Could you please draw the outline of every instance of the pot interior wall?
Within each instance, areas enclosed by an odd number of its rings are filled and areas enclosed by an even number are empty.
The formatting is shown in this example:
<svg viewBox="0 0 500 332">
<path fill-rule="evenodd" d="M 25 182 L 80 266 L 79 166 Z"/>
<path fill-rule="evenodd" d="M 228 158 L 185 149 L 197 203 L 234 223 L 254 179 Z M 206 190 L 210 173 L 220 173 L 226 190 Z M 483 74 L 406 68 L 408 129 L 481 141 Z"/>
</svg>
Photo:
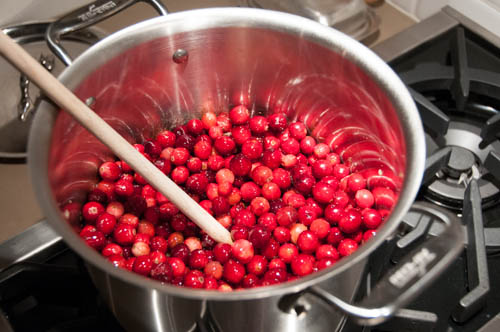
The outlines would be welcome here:
<svg viewBox="0 0 500 332">
<path fill-rule="evenodd" d="M 199 117 L 205 110 L 226 111 L 233 105 L 244 103 L 252 109 L 253 113 L 286 112 L 291 120 L 300 119 L 304 121 L 313 136 L 330 145 L 353 170 L 372 169 L 385 172 L 401 184 L 405 170 L 406 147 L 398 116 L 386 95 L 373 79 L 367 75 L 356 65 L 342 56 L 342 50 L 334 51 L 309 40 L 280 31 L 261 28 L 243 27 L 223 27 L 181 33 L 154 39 L 129 48 L 97 69 L 89 68 L 88 74 L 75 91 L 81 99 L 96 98 L 92 108 L 128 140 L 133 143 L 153 138 L 160 130 L 178 125 L 190 118 Z M 69 201 L 82 201 L 97 181 L 98 167 L 101 162 L 113 158 L 109 150 L 65 113 L 60 112 L 53 128 L 49 159 L 49 178 L 52 190 L 58 203 L 63 204 Z M 172 60 L 172 55 L 178 48 L 188 51 L 188 62 L 177 63 Z"/>
</svg>

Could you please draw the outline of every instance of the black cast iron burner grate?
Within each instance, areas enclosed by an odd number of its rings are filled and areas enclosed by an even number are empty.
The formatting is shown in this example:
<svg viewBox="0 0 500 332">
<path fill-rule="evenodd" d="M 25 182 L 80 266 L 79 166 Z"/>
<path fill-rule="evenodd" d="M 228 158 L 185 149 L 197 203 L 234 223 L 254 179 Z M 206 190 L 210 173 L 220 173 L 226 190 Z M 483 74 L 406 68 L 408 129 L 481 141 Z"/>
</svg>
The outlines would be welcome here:
<svg viewBox="0 0 500 332">
<path fill-rule="evenodd" d="M 386 324 L 376 327 L 372 331 L 439 331 L 443 330 L 476 331 L 498 313 L 500 308 L 497 282 L 490 285 L 489 276 L 500 276 L 498 267 L 500 239 L 500 142 L 497 137 L 500 132 L 500 51 L 488 44 L 479 37 L 459 26 L 439 38 L 421 46 L 392 63 L 409 89 L 419 109 L 426 133 L 427 152 L 426 168 L 418 200 L 404 219 L 405 224 L 409 226 L 400 236 L 386 243 L 370 262 L 367 290 L 390 265 L 428 236 L 441 232 L 445 223 L 453 221 L 463 223 L 467 235 L 465 239 L 466 249 L 460 258 L 430 290 L 425 292 L 407 309 L 400 312 Z"/>
</svg>

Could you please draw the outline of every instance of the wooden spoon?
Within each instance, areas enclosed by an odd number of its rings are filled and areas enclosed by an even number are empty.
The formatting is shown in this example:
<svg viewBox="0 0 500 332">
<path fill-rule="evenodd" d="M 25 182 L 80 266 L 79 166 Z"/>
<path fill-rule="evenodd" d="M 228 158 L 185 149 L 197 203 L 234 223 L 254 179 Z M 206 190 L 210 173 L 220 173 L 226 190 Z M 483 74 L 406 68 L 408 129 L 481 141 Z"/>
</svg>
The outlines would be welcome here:
<svg viewBox="0 0 500 332">
<path fill-rule="evenodd" d="M 44 68 L 20 46 L 4 33 L 0 31 L 0 53 L 14 66 L 26 75 L 52 100 L 60 107 L 67 112 L 108 147 L 121 159 L 125 161 L 137 172 L 142 176 L 156 189 L 166 197 L 174 204 L 191 220 L 195 223 L 217 242 L 232 244 L 231 234 L 214 218 L 170 179 L 148 160 L 101 118 Z"/>
</svg>

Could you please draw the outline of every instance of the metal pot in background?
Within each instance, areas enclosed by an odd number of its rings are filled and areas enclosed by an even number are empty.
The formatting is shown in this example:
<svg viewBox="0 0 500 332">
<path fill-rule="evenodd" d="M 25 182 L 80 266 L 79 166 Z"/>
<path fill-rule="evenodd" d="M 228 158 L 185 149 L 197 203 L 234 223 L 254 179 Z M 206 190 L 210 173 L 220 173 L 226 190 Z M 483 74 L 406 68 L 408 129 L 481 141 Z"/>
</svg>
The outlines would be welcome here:
<svg viewBox="0 0 500 332">
<path fill-rule="evenodd" d="M 38 88 L 32 84 L 12 66 L 2 58 L 0 58 L 0 74 L 2 78 L 0 85 L 1 96 L 0 107 L 0 162 L 17 163 L 26 161 L 26 154 L 28 135 L 32 120 L 32 114 L 40 102 L 42 97 Z M 22 24 L 1 28 L 4 32 L 25 48 L 31 55 L 37 59 L 53 74 L 57 76 L 62 72 L 65 66 L 57 57 L 52 54 L 46 43 L 45 36 L 47 29 L 52 22 Z M 104 37 L 105 33 L 101 30 L 94 27 L 76 32 L 65 37 L 65 43 L 70 54 L 75 57 Z"/>
<path fill-rule="evenodd" d="M 312 135 L 327 143 L 344 158 L 353 171 L 372 169 L 392 179 L 400 189 L 398 202 L 378 235 L 332 267 L 289 283 L 227 293 L 190 289 L 166 285 L 114 267 L 82 241 L 74 230 L 79 220 L 65 220 L 59 208 L 65 204 L 82 202 L 95 183 L 99 164 L 113 156 L 106 148 L 67 115 L 45 101 L 41 103 L 30 132 L 29 164 L 36 195 L 52 227 L 61 234 L 68 245 L 84 259 L 95 284 L 120 322 L 129 330 L 160 331 L 190 331 L 201 317 L 209 316 L 214 325 L 222 331 L 288 331 L 293 328 L 317 331 L 341 327 L 343 315 L 332 311 L 334 306 L 366 323 L 374 324 L 383 321 L 420 292 L 457 256 L 462 245 L 459 225 L 452 225 L 438 237 L 418 248 L 379 284 L 361 307 L 349 304 L 358 285 L 367 256 L 394 233 L 417 193 L 423 172 L 425 156 L 424 136 L 418 114 L 409 93 L 394 72 L 371 51 L 346 35 L 306 19 L 283 13 L 255 9 L 219 8 L 176 13 L 134 25 L 110 36 L 79 56 L 60 76 L 60 80 L 84 100 L 90 100 L 93 109 L 127 139 L 132 142 L 147 140 L 162 129 L 174 126 L 201 115 L 204 110 L 224 111 L 234 104 L 245 103 L 254 112 L 283 111 L 292 119 L 300 119 L 306 123 Z M 75 13 L 86 16 L 87 7 Z M 97 1 L 100 6 L 110 2 Z"/>
</svg>

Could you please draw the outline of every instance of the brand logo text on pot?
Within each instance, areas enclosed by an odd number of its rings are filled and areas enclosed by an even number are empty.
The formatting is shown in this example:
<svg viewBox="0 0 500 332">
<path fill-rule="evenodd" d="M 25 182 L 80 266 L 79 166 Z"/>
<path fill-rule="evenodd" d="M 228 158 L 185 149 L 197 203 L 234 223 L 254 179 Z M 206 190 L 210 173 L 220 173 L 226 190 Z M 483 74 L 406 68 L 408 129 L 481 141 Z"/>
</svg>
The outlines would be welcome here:
<svg viewBox="0 0 500 332">
<path fill-rule="evenodd" d="M 423 248 L 413 256 L 412 261 L 406 263 L 391 276 L 390 275 L 389 282 L 399 288 L 403 287 L 411 280 L 416 276 L 421 277 L 427 272 L 427 265 L 433 261 L 436 257 L 436 254 L 431 252 L 427 248 Z"/>
<path fill-rule="evenodd" d="M 109 1 L 100 6 L 96 7 L 96 5 L 91 5 L 88 7 L 88 11 L 80 15 L 78 15 L 78 18 L 82 21 L 86 21 L 95 17 L 96 15 L 101 14 L 115 7 L 116 7 L 116 3 L 113 1 Z"/>
</svg>

